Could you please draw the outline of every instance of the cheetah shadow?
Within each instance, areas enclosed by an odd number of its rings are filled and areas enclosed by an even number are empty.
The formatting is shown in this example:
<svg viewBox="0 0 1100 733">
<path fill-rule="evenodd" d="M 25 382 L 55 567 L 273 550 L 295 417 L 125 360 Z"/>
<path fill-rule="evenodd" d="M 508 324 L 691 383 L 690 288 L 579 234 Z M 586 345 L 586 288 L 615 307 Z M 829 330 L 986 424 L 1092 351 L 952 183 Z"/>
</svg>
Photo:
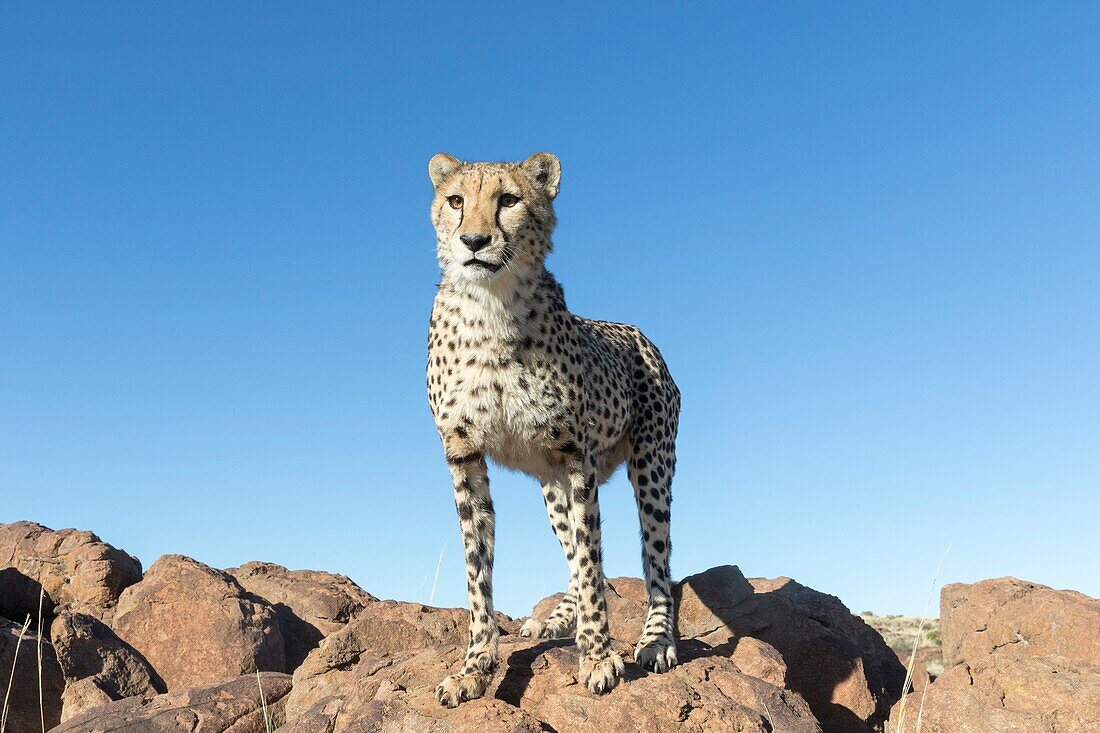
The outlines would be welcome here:
<svg viewBox="0 0 1100 733">
<path fill-rule="evenodd" d="M 531 646 L 513 651 L 509 656 L 506 662 L 507 667 L 495 693 L 495 698 L 518 707 L 534 678 L 549 665 L 554 664 L 546 657 L 557 656 L 567 657 L 561 664 L 575 667 L 579 661 L 578 652 L 574 640 L 570 638 L 544 640 Z M 628 683 L 646 676 L 647 672 L 632 661 L 627 661 L 620 684 Z"/>
</svg>

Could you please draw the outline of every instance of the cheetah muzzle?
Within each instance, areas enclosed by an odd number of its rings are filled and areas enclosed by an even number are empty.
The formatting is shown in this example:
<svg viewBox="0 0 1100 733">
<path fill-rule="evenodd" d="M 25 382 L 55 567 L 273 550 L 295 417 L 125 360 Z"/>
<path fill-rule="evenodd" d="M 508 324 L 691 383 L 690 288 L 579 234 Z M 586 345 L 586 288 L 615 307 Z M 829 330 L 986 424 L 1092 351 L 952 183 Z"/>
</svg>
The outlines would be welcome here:
<svg viewBox="0 0 1100 733">
<path fill-rule="evenodd" d="M 604 592 L 598 488 L 625 462 L 639 512 L 649 607 L 644 630 L 634 650 L 634 661 L 652 671 L 663 672 L 677 664 L 669 560 L 670 503 L 681 396 L 658 350 L 635 326 L 584 319 L 568 312 L 561 287 L 545 266 L 556 221 L 552 203 L 558 192 L 561 170 L 557 157 L 540 152 L 522 163 L 465 163 L 443 153 L 432 157 L 428 171 L 435 190 L 431 211 L 442 275 L 430 320 L 427 376 L 429 400 L 452 478 L 457 512 L 465 549 L 469 613 L 469 644 L 461 670 L 439 683 L 436 697 L 450 708 L 485 694 L 498 665 L 498 632 L 492 598 L 495 520 L 486 459 L 535 477 L 540 482 L 550 522 L 569 563 L 570 579 L 566 595 L 545 620 L 527 620 L 520 634 L 540 638 L 575 637 L 580 656 L 579 680 L 597 695 L 612 690 L 623 677 L 623 660 L 612 649 Z"/>
</svg>

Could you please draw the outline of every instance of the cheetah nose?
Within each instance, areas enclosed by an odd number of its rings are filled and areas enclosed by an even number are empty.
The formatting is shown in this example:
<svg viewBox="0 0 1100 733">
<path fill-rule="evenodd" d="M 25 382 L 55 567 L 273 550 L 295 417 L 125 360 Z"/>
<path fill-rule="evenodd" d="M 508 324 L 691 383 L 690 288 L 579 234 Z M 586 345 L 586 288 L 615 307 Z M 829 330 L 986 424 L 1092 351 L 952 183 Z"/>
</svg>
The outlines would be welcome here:
<svg viewBox="0 0 1100 733">
<path fill-rule="evenodd" d="M 491 241 L 491 236 L 487 234 L 465 234 L 460 236 L 461 240 L 470 251 L 475 253 L 488 246 Z"/>
</svg>

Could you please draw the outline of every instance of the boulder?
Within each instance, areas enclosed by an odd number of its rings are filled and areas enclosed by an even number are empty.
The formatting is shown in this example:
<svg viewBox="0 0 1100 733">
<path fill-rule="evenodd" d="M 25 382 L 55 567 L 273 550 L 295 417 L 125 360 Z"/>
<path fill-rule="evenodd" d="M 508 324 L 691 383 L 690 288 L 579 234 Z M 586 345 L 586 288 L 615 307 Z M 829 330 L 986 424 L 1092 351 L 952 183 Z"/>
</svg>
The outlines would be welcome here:
<svg viewBox="0 0 1100 733">
<path fill-rule="evenodd" d="M 941 628 L 945 671 L 924 690 L 916 691 L 894 706 L 888 727 L 890 733 L 916 732 L 918 715 L 921 729 L 935 733 L 984 733 L 994 731 L 1009 733 L 1087 733 L 1095 730 L 1100 716 L 1100 665 L 1095 654 L 1100 642 L 1100 601 L 1072 591 L 1060 591 L 1010 577 L 971 584 L 950 584 L 941 591 Z"/>
<path fill-rule="evenodd" d="M 904 712 L 900 701 L 894 708 L 887 730 L 891 733 L 918 733 L 918 715 L 921 729 L 927 733 L 1056 733 L 1095 733 L 1100 715 L 1100 666 L 1083 664 L 1056 657 L 1018 657 L 997 654 L 975 666 L 961 664 L 949 668 L 924 690 L 906 696 Z M 925 704 L 921 710 L 922 692 Z"/>
<path fill-rule="evenodd" d="M 106 543 L 90 532 L 67 529 L 55 531 L 35 523 L 22 521 L 9 524 L 0 524 L 0 614 L 19 623 L 28 613 L 37 618 L 40 592 L 45 591 L 43 611 L 48 617 L 64 611 L 85 613 L 109 622 L 121 592 L 142 578 L 141 564 L 137 559 Z"/>
<path fill-rule="evenodd" d="M 500 644 L 500 664 L 486 696 L 452 709 L 441 707 L 435 695 L 436 684 L 461 666 L 465 648 L 467 612 L 457 609 L 435 609 L 412 604 L 381 602 L 371 605 L 346 628 L 326 638 L 295 673 L 293 689 L 287 703 L 287 725 L 279 729 L 286 733 L 342 733 L 346 731 L 507 731 L 586 730 L 598 726 L 607 730 L 669 731 L 703 731 L 718 730 L 816 732 L 821 730 L 802 697 L 781 687 L 787 670 L 775 649 L 755 640 L 717 654 L 705 644 L 689 641 L 683 650 L 684 663 L 667 674 L 651 674 L 629 662 L 625 682 L 606 696 L 592 696 L 577 680 L 577 650 L 571 642 L 525 639 L 515 636 L 516 623 L 507 623 Z M 617 652 L 628 656 L 631 644 L 615 639 Z"/>
<path fill-rule="evenodd" d="M 268 604 L 244 590 L 232 576 L 183 556 L 166 554 L 152 565 L 141 582 L 127 589 L 120 597 L 112 627 L 119 637 L 142 654 L 171 690 L 175 690 L 213 684 L 231 677 L 261 671 L 284 672 L 286 667 L 283 638 L 273 610 Z"/>
<path fill-rule="evenodd" d="M 291 571 L 282 566 L 270 563 L 250 562 L 240 567 L 227 570 L 246 591 L 264 600 L 274 609 L 284 640 L 288 672 L 296 669 L 323 638 L 342 628 L 368 604 L 377 600 L 345 576 L 324 572 L 305 570 Z"/>
<path fill-rule="evenodd" d="M 788 666 L 787 685 L 804 696 L 825 730 L 842 733 L 882 729 L 893 704 L 901 696 L 906 670 L 878 633 L 846 608 L 837 598 L 801 585 L 788 578 L 752 579 L 757 607 L 754 618 L 767 625 L 752 635 L 776 646 Z"/>
<path fill-rule="evenodd" d="M 170 692 L 166 694 L 137 696 L 106 704 L 87 711 L 67 721 L 51 733 L 180 733 L 263 733 L 283 722 L 283 706 L 291 685 L 290 676 L 283 674 L 266 672 L 241 676 L 212 685 Z M 269 723 L 265 721 L 260 696 L 261 688 L 267 705 Z"/>
<path fill-rule="evenodd" d="M 64 681 L 53 646 L 45 639 L 41 639 L 42 664 L 40 675 L 38 660 L 40 638 L 33 628 L 24 634 L 20 643 L 21 626 L 5 620 L 0 621 L 0 704 L 11 685 L 4 733 L 41 733 L 43 722 L 48 730 L 60 722 Z M 40 679 L 42 690 L 41 706 L 39 696 L 39 685 Z"/>
<path fill-rule="evenodd" d="M 1013 578 L 1001 578 L 970 584 L 950 584 L 941 590 L 941 631 L 944 666 L 985 659 L 996 650 L 1007 648 L 1017 656 L 1059 656 L 1088 663 L 1100 661 L 1100 600 L 1072 591 L 1055 590 L 1045 586 Z"/>
<path fill-rule="evenodd" d="M 750 638 L 776 649 L 786 667 L 781 685 L 802 695 L 825 730 L 837 733 L 859 733 L 881 729 L 894 702 L 900 698 L 906 671 L 880 635 L 833 597 L 806 587 L 788 578 L 747 580 L 735 566 L 720 566 L 683 579 L 673 590 L 677 608 L 677 628 L 680 641 L 693 640 L 725 654 L 733 653 Z M 633 643 L 640 636 L 647 610 L 647 597 L 644 582 L 635 578 L 618 578 L 608 581 L 607 598 L 613 636 Z"/>
<path fill-rule="evenodd" d="M 62 722 L 92 707 L 133 696 L 153 694 L 166 691 L 165 684 L 142 655 L 118 637 L 111 629 L 94 617 L 83 614 L 64 614 L 54 621 L 51 628 L 51 639 L 66 683 L 63 699 Z"/>
</svg>

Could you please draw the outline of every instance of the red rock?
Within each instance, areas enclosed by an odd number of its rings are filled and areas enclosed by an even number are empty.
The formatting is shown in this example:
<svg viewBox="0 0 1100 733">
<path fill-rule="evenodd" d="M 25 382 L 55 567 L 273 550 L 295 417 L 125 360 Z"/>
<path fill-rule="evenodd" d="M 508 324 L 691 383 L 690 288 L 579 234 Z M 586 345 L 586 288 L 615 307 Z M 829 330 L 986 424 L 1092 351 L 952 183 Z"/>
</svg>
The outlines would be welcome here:
<svg viewBox="0 0 1100 733">
<path fill-rule="evenodd" d="M 245 590 L 267 602 L 275 611 L 284 639 L 288 671 L 293 671 L 326 636 L 342 628 L 369 604 L 377 600 L 345 576 L 320 571 L 300 570 L 291 571 L 282 566 L 264 562 L 250 562 L 240 567 L 227 570 Z"/>
<path fill-rule="evenodd" d="M 113 627 L 118 636 L 141 653 L 165 682 L 169 691 L 212 684 L 257 670 L 283 672 L 286 665 L 283 638 L 271 607 L 245 591 L 230 575 L 180 555 L 164 555 L 152 565 L 141 582 L 127 589 L 119 599 Z"/>
<path fill-rule="evenodd" d="M 55 531 L 33 522 L 18 522 L 10 524 L 0 524 L 0 614 L 19 621 L 28 614 L 37 618 L 40 588 L 46 592 L 44 613 L 51 616 L 65 611 L 86 613 L 102 620 L 109 621 L 122 590 L 142 579 L 141 564 L 137 559 L 106 543 L 90 532 L 67 529 Z"/>
<path fill-rule="evenodd" d="M 959 584 L 945 586 L 941 594 L 941 626 L 945 671 L 925 690 L 916 691 L 894 706 L 887 730 L 915 732 L 919 715 L 921 729 L 930 733 L 1051 733 L 1094 733 L 1100 720 L 1100 667 L 1094 654 L 1100 645 L 1100 601 L 1072 591 L 1061 591 L 1013 578 L 1002 578 L 969 585 Z"/>
<path fill-rule="evenodd" d="M 141 654 L 117 637 L 113 631 L 94 617 L 83 614 L 64 614 L 51 625 L 51 641 L 55 649 L 65 680 L 61 720 L 65 721 L 90 708 L 128 697 L 166 692 L 165 684 Z"/>
<path fill-rule="evenodd" d="M 1100 601 L 1073 591 L 1062 591 L 1014 578 L 1001 578 L 970 584 L 953 584 L 945 586 L 941 593 L 941 633 L 945 666 L 985 658 L 995 650 L 1013 646 L 1012 652 L 1021 655 L 1055 655 L 1087 663 L 1100 661 Z"/>
<path fill-rule="evenodd" d="M 289 675 L 274 673 L 261 673 L 259 681 L 255 674 L 241 676 L 213 685 L 175 691 L 166 694 L 131 697 L 88 710 L 54 729 L 51 733 L 195 733 L 267 733 L 259 692 L 262 687 L 272 725 L 280 725 L 283 721 L 283 705 L 292 685 Z"/>
</svg>

